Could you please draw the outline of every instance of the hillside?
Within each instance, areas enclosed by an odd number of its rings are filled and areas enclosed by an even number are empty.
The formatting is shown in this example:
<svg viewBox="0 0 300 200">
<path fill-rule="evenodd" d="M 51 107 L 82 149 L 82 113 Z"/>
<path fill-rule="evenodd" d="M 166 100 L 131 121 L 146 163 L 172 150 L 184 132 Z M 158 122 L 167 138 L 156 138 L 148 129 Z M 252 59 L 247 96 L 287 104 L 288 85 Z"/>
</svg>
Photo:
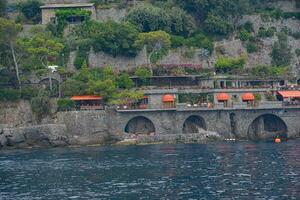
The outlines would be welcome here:
<svg viewBox="0 0 300 200">
<path fill-rule="evenodd" d="M 204 1 L 191 0 L 185 1 L 176 0 L 162 1 L 113 1 L 93 0 L 94 6 L 88 9 L 82 8 L 57 8 L 51 21 L 41 24 L 51 9 L 44 7 L 42 13 L 40 6 L 53 3 L 89 3 L 89 1 L 34 1 L 24 1 L 17 3 L 12 0 L 0 5 L 1 20 L 0 25 L 1 40 L 0 44 L 1 52 L 0 69 L 1 85 L 6 85 L 2 92 L 2 100 L 11 100 L 21 98 L 29 99 L 39 94 L 39 90 L 30 85 L 41 81 L 48 82 L 47 77 L 53 76 L 46 67 L 51 66 L 58 66 L 59 79 L 54 79 L 54 87 L 49 77 L 50 96 L 56 96 L 58 90 L 62 89 L 65 96 L 91 93 L 104 95 L 108 103 L 117 103 L 125 96 L 130 99 L 138 98 L 143 95 L 130 90 L 134 85 L 129 76 L 137 76 L 142 79 L 154 75 L 158 76 L 163 75 L 199 75 L 210 78 L 213 74 L 232 76 L 236 75 L 257 78 L 275 78 L 288 80 L 293 83 L 300 79 L 299 68 L 300 44 L 300 12 L 299 1 L 256 0 L 218 1 L 214 0 Z M 61 89 L 56 80 L 64 82 Z M 125 91 L 120 96 L 119 90 Z"/>
</svg>

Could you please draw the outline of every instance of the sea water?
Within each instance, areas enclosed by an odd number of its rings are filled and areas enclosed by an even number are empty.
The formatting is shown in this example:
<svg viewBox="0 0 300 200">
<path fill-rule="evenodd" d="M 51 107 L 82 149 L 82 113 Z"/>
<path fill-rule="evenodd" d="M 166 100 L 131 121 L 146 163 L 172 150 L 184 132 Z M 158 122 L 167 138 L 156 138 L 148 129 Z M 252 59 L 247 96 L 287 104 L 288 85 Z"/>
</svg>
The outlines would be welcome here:
<svg viewBox="0 0 300 200">
<path fill-rule="evenodd" d="M 208 144 L 178 145 L 115 146 L 103 147 L 92 147 L 12 150 L 0 151 L 0 200 L 16 200 L 20 199 L 29 200 L 45 199 L 49 200 L 74 199 L 201 199 L 247 199 L 251 200 L 260 199 L 300 199 L 300 140 L 281 143 L 225 142 Z"/>
</svg>

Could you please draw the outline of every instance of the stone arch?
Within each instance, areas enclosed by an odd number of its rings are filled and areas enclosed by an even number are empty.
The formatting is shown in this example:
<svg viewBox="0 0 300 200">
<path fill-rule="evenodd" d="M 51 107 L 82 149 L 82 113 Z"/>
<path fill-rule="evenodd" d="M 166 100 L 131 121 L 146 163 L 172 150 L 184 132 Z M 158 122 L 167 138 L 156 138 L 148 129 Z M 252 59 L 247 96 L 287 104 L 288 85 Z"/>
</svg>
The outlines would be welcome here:
<svg viewBox="0 0 300 200">
<path fill-rule="evenodd" d="M 204 118 L 198 115 L 191 115 L 184 121 L 182 129 L 182 133 L 186 134 L 189 133 L 198 133 L 202 130 L 207 130 L 206 122 L 205 122 Z"/>
<path fill-rule="evenodd" d="M 273 140 L 276 136 L 280 136 L 282 138 L 287 138 L 288 136 L 288 128 L 285 122 L 279 117 L 273 114 L 264 114 L 259 116 L 252 122 L 248 128 L 248 135 L 249 139 L 254 140 Z"/>
<path fill-rule="evenodd" d="M 125 127 L 125 131 L 126 133 L 141 134 L 145 134 L 154 133 L 156 130 L 153 122 L 149 119 L 143 116 L 137 116 L 128 121 Z"/>
</svg>

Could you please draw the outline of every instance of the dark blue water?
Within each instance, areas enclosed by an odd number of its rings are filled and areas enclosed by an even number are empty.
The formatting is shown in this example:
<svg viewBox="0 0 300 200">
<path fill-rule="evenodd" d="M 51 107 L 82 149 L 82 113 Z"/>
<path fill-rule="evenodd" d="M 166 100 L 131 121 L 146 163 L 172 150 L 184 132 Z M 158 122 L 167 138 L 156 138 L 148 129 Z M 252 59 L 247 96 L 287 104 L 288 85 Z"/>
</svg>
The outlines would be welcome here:
<svg viewBox="0 0 300 200">
<path fill-rule="evenodd" d="M 300 141 L 290 141 L 282 144 L 241 142 L 237 143 L 221 143 L 204 145 L 160 145 L 113 147 L 94 147 L 22 150 L 4 151 L 0 152 L 0 199 L 6 200 L 25 199 L 118 199 L 247 199 L 251 200 L 258 199 L 300 199 Z"/>
</svg>

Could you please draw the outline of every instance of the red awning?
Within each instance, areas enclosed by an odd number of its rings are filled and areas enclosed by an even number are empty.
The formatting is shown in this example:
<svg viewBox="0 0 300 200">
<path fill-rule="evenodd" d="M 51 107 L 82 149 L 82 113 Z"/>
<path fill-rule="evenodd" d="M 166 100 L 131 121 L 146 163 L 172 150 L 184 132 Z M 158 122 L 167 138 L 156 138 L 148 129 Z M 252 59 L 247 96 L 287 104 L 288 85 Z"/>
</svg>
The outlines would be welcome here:
<svg viewBox="0 0 300 200">
<path fill-rule="evenodd" d="M 174 101 L 174 96 L 170 94 L 167 94 L 163 96 L 162 101 L 165 102 L 174 102 L 175 100 Z"/>
<path fill-rule="evenodd" d="M 242 95 L 242 100 L 245 101 L 254 101 L 255 99 L 254 95 L 251 93 L 246 93 Z"/>
<path fill-rule="evenodd" d="M 83 95 L 81 96 L 75 96 L 71 97 L 71 100 L 75 101 L 79 101 L 94 100 L 101 100 L 102 98 L 101 96 L 91 95 Z"/>
<path fill-rule="evenodd" d="M 300 98 L 300 91 L 278 91 L 278 94 L 282 96 L 284 98 Z"/>
<path fill-rule="evenodd" d="M 229 96 L 227 93 L 219 93 L 217 96 L 217 100 L 220 101 L 228 101 L 230 97 Z"/>
</svg>

